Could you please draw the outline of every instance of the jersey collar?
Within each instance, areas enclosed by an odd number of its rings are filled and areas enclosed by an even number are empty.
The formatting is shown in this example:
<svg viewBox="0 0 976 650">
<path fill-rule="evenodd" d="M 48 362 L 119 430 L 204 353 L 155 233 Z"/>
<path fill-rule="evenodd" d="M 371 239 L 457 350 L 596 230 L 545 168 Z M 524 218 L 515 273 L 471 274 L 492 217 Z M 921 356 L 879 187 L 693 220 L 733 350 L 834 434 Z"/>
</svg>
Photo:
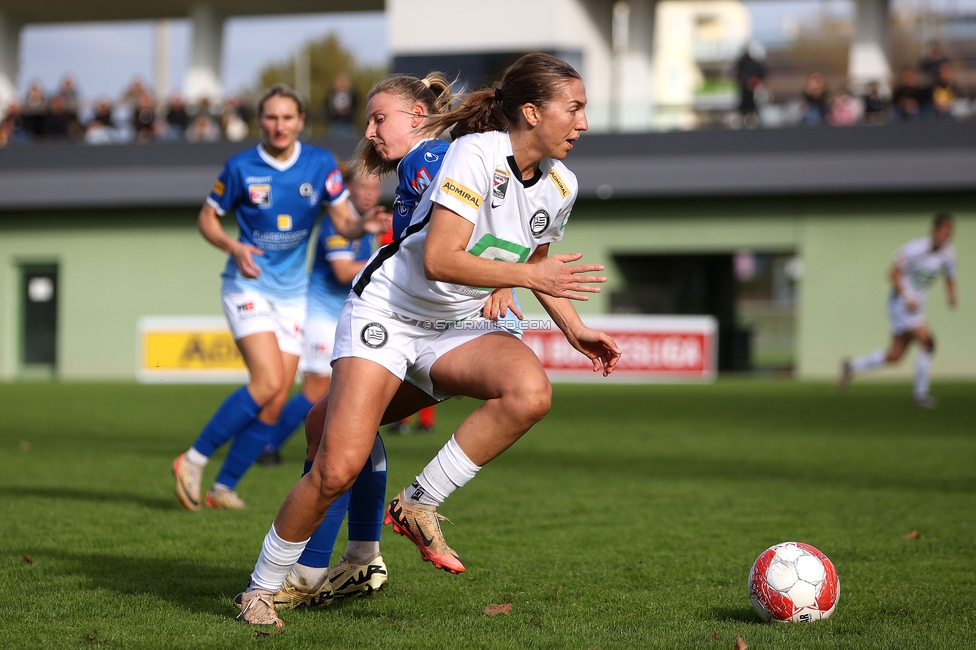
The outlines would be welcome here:
<svg viewBox="0 0 976 650">
<path fill-rule="evenodd" d="M 400 166 L 405 158 L 411 153 L 419 147 L 434 140 L 434 138 L 426 138 L 417 142 L 400 160 L 397 164 L 396 170 L 399 176 Z"/>
<path fill-rule="evenodd" d="M 302 146 L 300 142 L 296 140 L 293 154 L 284 162 L 278 160 L 266 152 L 262 143 L 257 146 L 258 153 L 262 160 L 270 166 L 278 171 L 285 171 L 292 167 L 297 161 L 301 153 Z"/>
</svg>

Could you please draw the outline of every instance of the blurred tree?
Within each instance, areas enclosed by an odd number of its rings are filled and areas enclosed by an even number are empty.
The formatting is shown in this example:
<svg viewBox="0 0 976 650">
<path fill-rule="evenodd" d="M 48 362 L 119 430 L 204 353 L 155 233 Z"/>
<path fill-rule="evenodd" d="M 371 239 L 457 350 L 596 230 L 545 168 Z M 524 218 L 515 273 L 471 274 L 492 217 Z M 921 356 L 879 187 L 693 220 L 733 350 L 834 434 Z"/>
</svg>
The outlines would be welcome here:
<svg viewBox="0 0 976 650">
<path fill-rule="evenodd" d="M 306 127 L 315 135 L 323 135 L 327 129 L 325 117 L 325 100 L 336 76 L 343 72 L 349 75 L 360 103 L 355 118 L 357 132 L 361 133 L 365 128 L 365 97 L 372 85 L 389 72 L 385 67 L 372 67 L 359 65 L 351 52 L 344 48 L 337 35 L 332 33 L 319 40 L 306 43 L 296 56 L 287 61 L 269 65 L 259 72 L 258 86 L 253 93 L 256 99 L 266 89 L 277 83 L 285 83 L 292 87 L 302 88 L 304 81 L 296 78 L 296 62 L 299 62 L 298 71 L 307 70 L 309 90 Z"/>
</svg>

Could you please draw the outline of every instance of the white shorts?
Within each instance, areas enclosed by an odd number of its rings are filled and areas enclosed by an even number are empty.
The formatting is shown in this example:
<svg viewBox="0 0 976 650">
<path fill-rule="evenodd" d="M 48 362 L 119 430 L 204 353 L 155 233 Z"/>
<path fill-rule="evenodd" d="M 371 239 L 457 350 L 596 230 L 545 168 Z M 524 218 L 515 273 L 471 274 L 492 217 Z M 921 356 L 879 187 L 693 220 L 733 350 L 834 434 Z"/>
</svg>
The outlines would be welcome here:
<svg viewBox="0 0 976 650">
<path fill-rule="evenodd" d="M 306 306 L 305 302 L 290 304 L 273 303 L 265 297 L 252 292 L 222 294 L 224 313 L 235 341 L 250 335 L 261 332 L 273 332 L 276 336 L 279 348 L 282 352 L 301 357 L 303 345 L 303 334 Z"/>
<path fill-rule="evenodd" d="M 304 351 L 300 364 L 300 370 L 305 373 L 309 373 L 324 376 L 331 376 L 331 363 L 335 340 L 336 321 L 326 317 L 315 317 L 306 319 L 305 328 L 305 336 Z"/>
<path fill-rule="evenodd" d="M 888 312 L 891 325 L 891 330 L 894 335 L 899 336 L 925 325 L 925 317 L 922 305 L 914 312 L 909 311 L 906 303 L 900 294 L 890 297 L 888 303 Z"/>
<path fill-rule="evenodd" d="M 335 334 L 335 349 L 331 361 L 346 357 L 364 358 L 379 364 L 401 379 L 408 381 L 439 401 L 454 396 L 434 389 L 429 371 L 437 359 L 454 349 L 485 334 L 500 332 L 516 335 L 502 324 L 477 316 L 454 323 L 446 330 L 443 321 L 419 321 L 374 307 L 352 294 L 345 302 Z"/>
</svg>

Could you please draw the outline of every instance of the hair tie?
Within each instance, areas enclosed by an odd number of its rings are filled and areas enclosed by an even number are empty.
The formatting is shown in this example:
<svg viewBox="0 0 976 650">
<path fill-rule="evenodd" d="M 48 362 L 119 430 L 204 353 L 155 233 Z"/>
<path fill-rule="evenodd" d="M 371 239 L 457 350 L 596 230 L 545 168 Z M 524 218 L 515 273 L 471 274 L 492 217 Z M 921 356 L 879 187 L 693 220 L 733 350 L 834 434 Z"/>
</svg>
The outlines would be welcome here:
<svg viewBox="0 0 976 650">
<path fill-rule="evenodd" d="M 426 88 L 429 89 L 430 89 L 430 80 L 427 78 L 423 78 L 425 79 L 421 79 L 421 81 Z"/>
<path fill-rule="evenodd" d="M 500 87 L 494 89 L 494 101 L 501 103 L 503 100 L 503 93 Z"/>
</svg>

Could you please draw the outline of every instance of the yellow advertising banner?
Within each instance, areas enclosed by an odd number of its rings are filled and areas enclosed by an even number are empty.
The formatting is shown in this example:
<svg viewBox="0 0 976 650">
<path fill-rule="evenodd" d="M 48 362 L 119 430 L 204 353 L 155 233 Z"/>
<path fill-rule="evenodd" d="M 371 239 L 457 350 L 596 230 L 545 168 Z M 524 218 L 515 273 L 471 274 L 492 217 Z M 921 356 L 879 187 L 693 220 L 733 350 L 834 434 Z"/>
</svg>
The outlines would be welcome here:
<svg viewBox="0 0 976 650">
<path fill-rule="evenodd" d="M 146 317 L 140 319 L 138 328 L 139 358 L 137 365 L 137 375 L 141 381 L 199 382 L 241 381 L 247 378 L 246 366 L 240 353 L 224 320 L 218 317 Z"/>
</svg>

